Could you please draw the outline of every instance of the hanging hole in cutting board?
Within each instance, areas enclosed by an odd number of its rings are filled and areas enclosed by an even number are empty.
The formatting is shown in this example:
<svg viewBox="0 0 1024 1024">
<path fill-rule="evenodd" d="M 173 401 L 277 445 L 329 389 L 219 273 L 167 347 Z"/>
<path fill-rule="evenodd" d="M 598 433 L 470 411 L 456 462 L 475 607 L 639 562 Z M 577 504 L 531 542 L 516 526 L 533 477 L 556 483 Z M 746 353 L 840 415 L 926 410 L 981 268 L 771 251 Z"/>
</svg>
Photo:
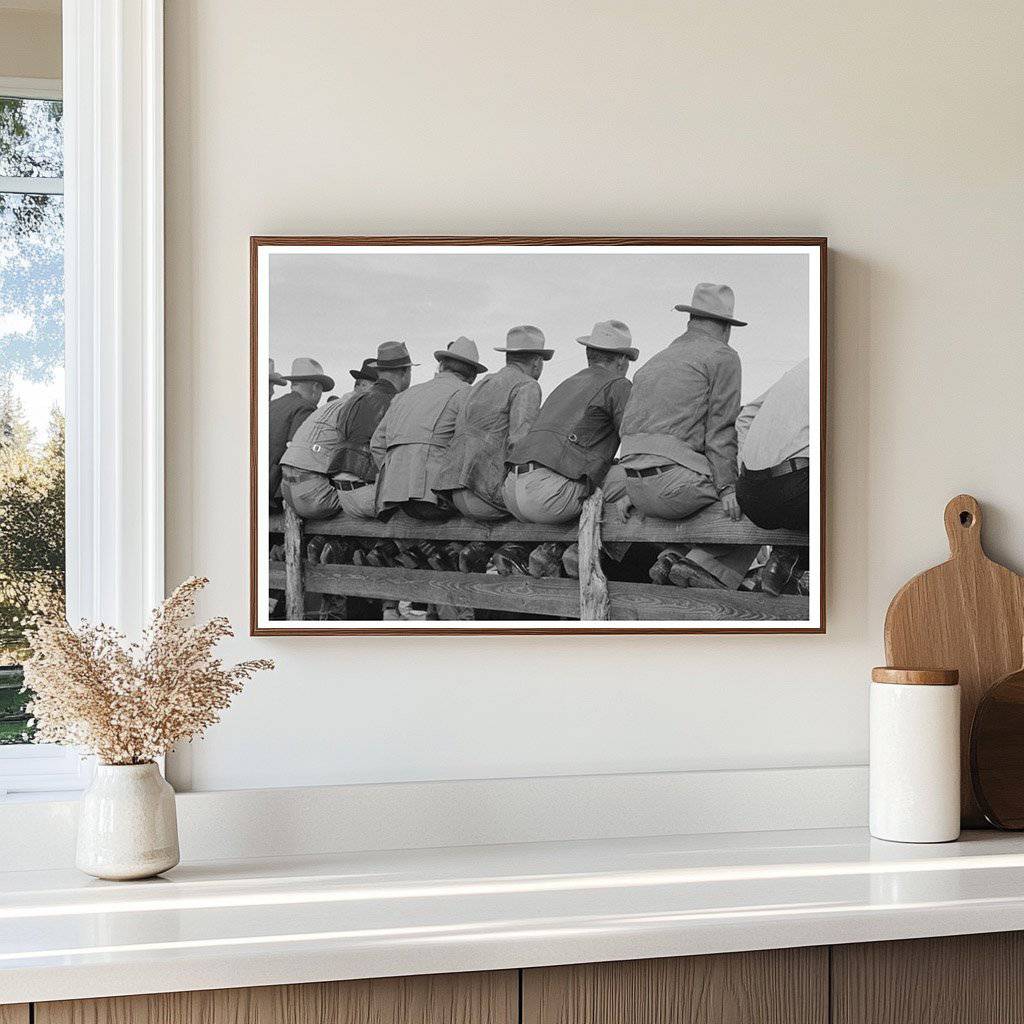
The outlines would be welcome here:
<svg viewBox="0 0 1024 1024">
<path fill-rule="evenodd" d="M 963 526 L 968 528 L 973 524 L 974 518 L 971 512 L 965 510 L 960 513 L 959 518 L 960 522 Z"/>
</svg>

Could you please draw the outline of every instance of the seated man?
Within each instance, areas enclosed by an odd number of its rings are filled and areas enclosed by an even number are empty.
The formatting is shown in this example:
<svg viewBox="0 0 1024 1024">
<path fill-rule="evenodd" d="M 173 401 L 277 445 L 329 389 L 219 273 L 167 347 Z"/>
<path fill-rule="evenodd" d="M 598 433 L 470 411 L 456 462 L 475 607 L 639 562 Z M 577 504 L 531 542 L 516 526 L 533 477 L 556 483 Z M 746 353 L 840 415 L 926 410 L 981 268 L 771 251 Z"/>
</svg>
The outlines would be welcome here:
<svg viewBox="0 0 1024 1024">
<path fill-rule="evenodd" d="M 319 363 L 309 358 L 298 358 L 293 361 L 291 374 L 278 378 L 291 384 L 290 392 L 269 402 L 269 467 L 268 490 L 271 509 L 280 508 L 282 476 L 281 458 L 285 454 L 287 446 L 306 419 L 316 410 L 323 392 L 333 390 L 335 383 L 332 378 L 324 374 Z M 271 391 L 278 376 L 271 368 Z"/>
<path fill-rule="evenodd" d="M 632 346 L 629 328 L 622 321 L 612 320 L 596 324 L 591 334 L 576 340 L 586 348 L 588 366 L 557 386 L 544 403 L 530 431 L 512 450 L 503 493 L 506 506 L 521 521 L 549 524 L 566 523 L 578 517 L 587 496 L 604 483 L 619 443 L 619 426 L 632 387 L 625 375 L 629 363 L 638 359 L 638 350 Z M 622 485 L 617 482 L 606 496 L 611 502 L 621 497 Z"/>
<path fill-rule="evenodd" d="M 730 518 L 741 518 L 735 495 L 737 445 L 735 423 L 740 407 L 741 366 L 739 356 L 728 344 L 732 326 L 747 326 L 733 316 L 734 296 L 731 287 L 704 283 L 696 286 L 691 304 L 676 305 L 677 310 L 691 313 L 686 331 L 638 370 L 622 423 L 622 464 L 629 501 L 644 514 L 667 519 L 683 519 L 720 499 Z M 756 553 L 756 547 L 718 545 L 689 548 L 681 557 L 680 574 L 672 577 L 675 583 L 738 589 Z"/>
<path fill-rule="evenodd" d="M 283 472 L 282 494 L 297 514 L 304 519 L 328 518 L 341 512 L 364 518 L 375 518 L 374 493 L 377 467 L 370 453 L 370 439 L 395 396 L 410 385 L 412 364 L 404 343 L 386 342 L 379 346 L 376 367 L 377 379 L 365 390 L 344 401 L 330 403 L 307 421 L 293 439 L 281 461 Z"/>
<path fill-rule="evenodd" d="M 740 509 L 755 524 L 765 529 L 807 530 L 809 525 L 809 359 L 804 359 L 785 374 L 763 394 L 744 407 L 737 421 L 740 455 L 740 468 L 736 494 Z M 778 596 L 797 572 L 807 549 L 773 545 L 768 561 L 760 570 L 761 589 L 765 592 Z"/>
<path fill-rule="evenodd" d="M 402 507 L 412 517 L 427 520 L 443 520 L 452 514 L 452 506 L 434 491 L 448 446 L 454 434 L 455 424 L 471 385 L 478 374 L 487 370 L 479 361 L 476 343 L 466 337 L 460 337 L 434 354 L 438 362 L 438 372 L 431 380 L 412 386 L 393 401 L 373 434 L 370 448 L 379 471 L 376 492 L 376 510 L 379 518 L 386 518 Z"/>
<path fill-rule="evenodd" d="M 454 436 L 445 454 L 435 488 L 438 494 L 448 499 L 463 516 L 480 521 L 497 521 L 509 516 L 502 493 L 509 450 L 527 434 L 540 408 L 542 391 L 538 383 L 544 363 L 553 356 L 553 350 L 545 347 L 544 334 L 535 327 L 525 325 L 509 329 L 505 346 L 494 349 L 505 354 L 506 366 L 477 383 L 469 392 L 456 422 Z"/>
</svg>

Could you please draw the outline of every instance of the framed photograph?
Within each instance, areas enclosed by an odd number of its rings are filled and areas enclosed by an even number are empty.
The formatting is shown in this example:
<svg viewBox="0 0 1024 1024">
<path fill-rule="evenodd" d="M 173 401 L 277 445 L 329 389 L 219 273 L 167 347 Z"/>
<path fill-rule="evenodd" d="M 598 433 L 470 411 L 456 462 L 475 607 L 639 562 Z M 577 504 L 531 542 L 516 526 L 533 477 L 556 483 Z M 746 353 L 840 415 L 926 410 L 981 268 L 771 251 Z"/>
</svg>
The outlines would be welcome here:
<svg viewBox="0 0 1024 1024">
<path fill-rule="evenodd" d="M 518 237 L 252 237 L 251 242 L 251 630 L 254 635 L 557 633 L 825 632 L 826 239 L 820 238 Z"/>
</svg>

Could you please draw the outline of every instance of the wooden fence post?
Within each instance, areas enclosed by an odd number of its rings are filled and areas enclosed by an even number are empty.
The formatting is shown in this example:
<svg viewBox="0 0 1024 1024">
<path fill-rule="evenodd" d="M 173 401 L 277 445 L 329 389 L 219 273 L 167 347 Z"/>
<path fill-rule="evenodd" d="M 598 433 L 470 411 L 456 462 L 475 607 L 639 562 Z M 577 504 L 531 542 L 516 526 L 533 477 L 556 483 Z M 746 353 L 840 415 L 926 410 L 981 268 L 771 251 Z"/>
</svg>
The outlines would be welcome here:
<svg viewBox="0 0 1024 1024">
<path fill-rule="evenodd" d="M 303 521 L 286 502 L 285 505 L 285 527 L 284 536 L 286 575 L 285 597 L 286 617 L 288 621 L 302 621 L 305 616 L 304 562 L 302 557 Z"/>
<path fill-rule="evenodd" d="M 599 488 L 585 500 L 580 517 L 578 539 L 579 555 L 580 621 L 610 620 L 610 606 L 607 587 L 607 581 L 600 564 L 600 554 L 601 544 L 600 529 L 603 501 L 603 491 Z"/>
</svg>

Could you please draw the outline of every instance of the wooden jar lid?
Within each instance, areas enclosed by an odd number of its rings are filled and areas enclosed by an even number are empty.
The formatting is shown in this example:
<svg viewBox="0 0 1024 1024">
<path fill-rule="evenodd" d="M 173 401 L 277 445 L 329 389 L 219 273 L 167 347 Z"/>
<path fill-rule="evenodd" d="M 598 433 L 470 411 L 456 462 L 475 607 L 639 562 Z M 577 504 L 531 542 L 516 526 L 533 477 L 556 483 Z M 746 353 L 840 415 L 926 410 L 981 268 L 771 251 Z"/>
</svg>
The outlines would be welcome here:
<svg viewBox="0 0 1024 1024">
<path fill-rule="evenodd" d="M 954 669 L 922 668 L 911 669 L 887 667 L 875 667 L 872 671 L 872 682 L 877 683 L 912 685 L 956 685 L 959 680 L 959 671 Z"/>
</svg>

